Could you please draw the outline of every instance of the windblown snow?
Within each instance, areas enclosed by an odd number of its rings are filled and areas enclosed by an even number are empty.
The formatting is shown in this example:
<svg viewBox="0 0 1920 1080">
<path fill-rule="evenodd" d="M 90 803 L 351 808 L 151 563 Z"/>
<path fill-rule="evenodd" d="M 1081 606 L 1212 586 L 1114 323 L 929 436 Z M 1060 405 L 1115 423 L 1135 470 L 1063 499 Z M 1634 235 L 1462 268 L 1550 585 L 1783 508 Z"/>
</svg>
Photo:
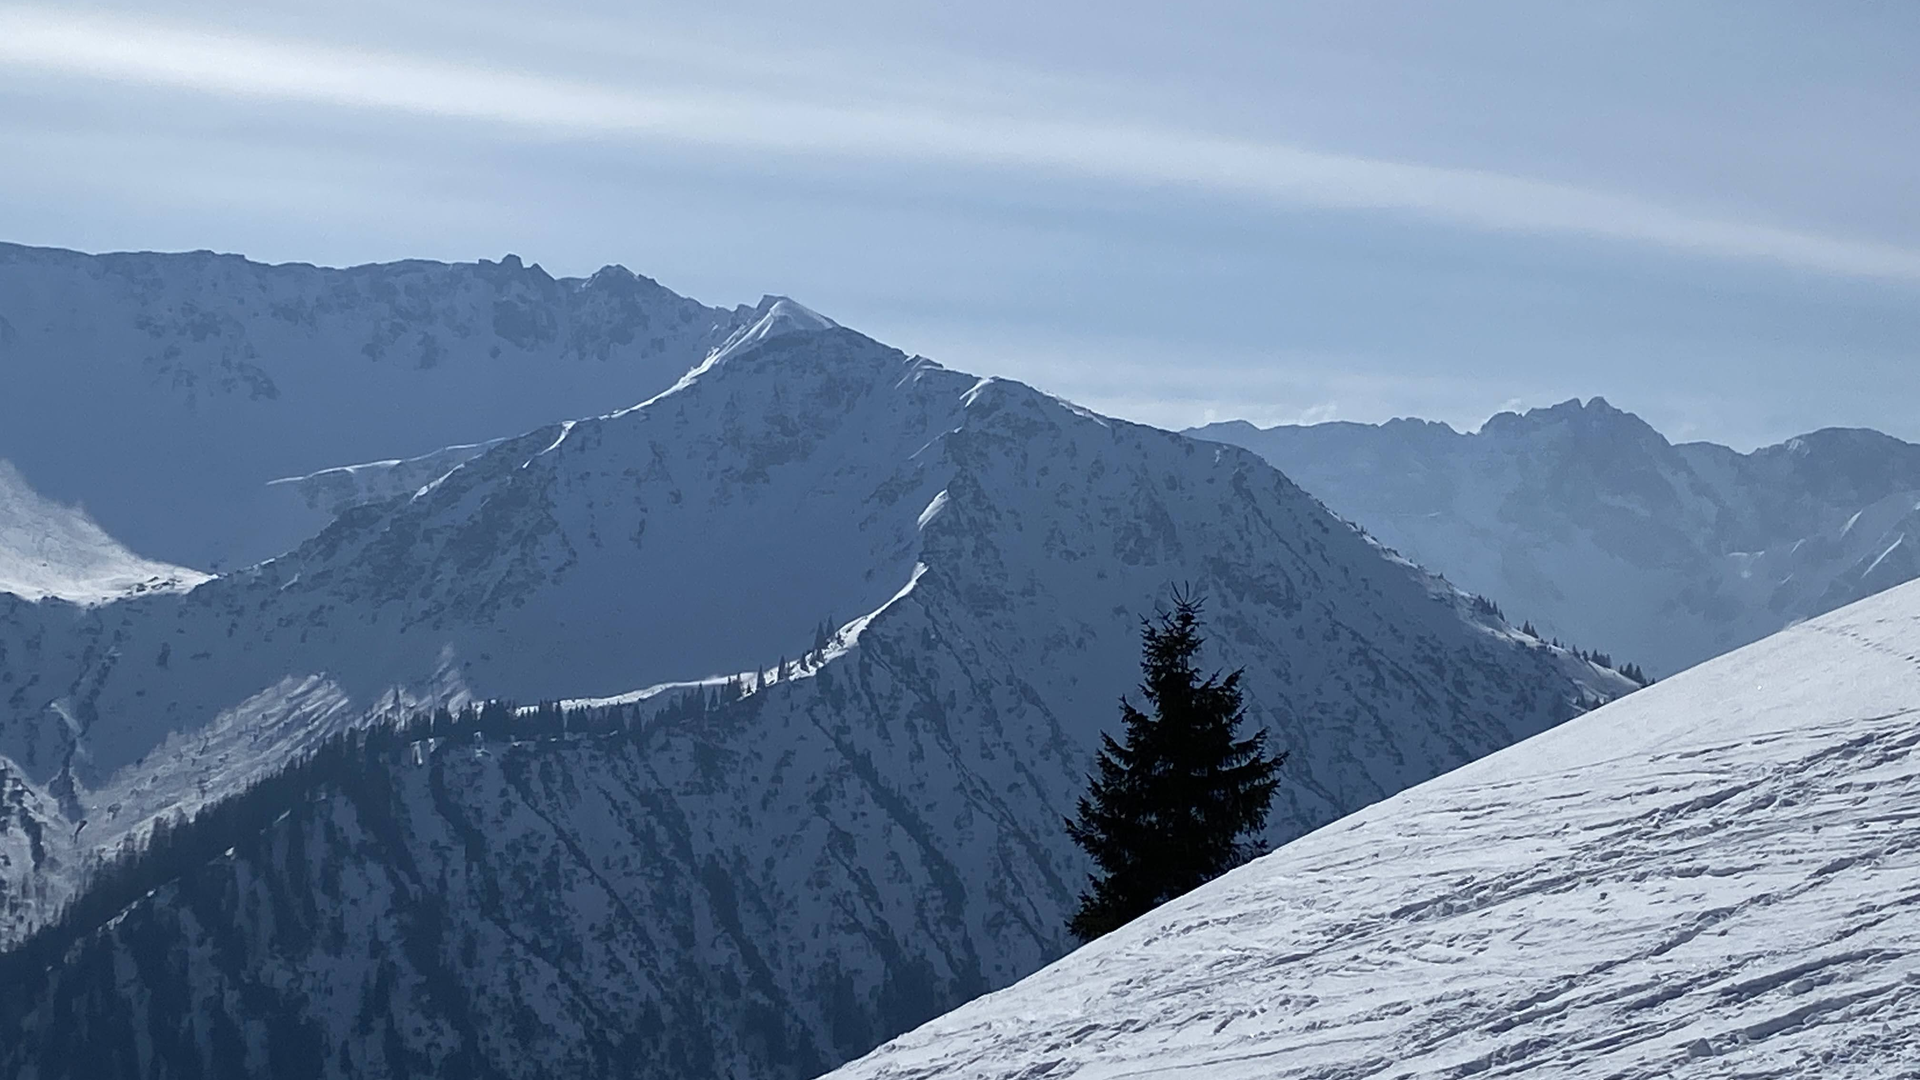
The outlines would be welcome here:
<svg viewBox="0 0 1920 1080">
<path fill-rule="evenodd" d="M 209 579 L 204 573 L 139 557 L 109 536 L 79 508 L 56 503 L 37 494 L 12 464 L 0 459 L 0 590 L 30 600 L 57 598 L 83 604 L 93 604 L 144 591 L 181 591 Z"/>
<path fill-rule="evenodd" d="M 1233 1079 L 1513 1076 L 1631 1080 L 1677 1077 L 1914 1077 L 1920 1061 L 1920 588 L 1909 584 L 1731 654 L 1352 815 L 1165 906 L 1018 984 L 931 1022 L 833 1075 L 833 1080 L 1182 1078 Z"/>
</svg>

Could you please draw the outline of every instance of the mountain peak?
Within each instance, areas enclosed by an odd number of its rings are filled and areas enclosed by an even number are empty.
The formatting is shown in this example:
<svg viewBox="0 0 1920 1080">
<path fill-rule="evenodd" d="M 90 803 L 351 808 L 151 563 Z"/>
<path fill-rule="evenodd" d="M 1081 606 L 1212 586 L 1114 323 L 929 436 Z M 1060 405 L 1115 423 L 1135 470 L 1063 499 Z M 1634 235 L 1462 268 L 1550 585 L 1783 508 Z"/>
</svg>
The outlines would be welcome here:
<svg viewBox="0 0 1920 1080">
<path fill-rule="evenodd" d="M 1637 416 L 1597 396 L 1490 417 L 1479 431 L 1450 440 L 1415 438 L 1420 422 L 1268 429 L 1214 425 L 1209 435 L 1255 450 L 1386 545 L 1534 622 L 1546 635 L 1625 651 L 1659 677 L 1673 673 L 1861 595 L 1861 574 L 1874 567 L 1874 587 L 1908 574 L 1900 552 L 1920 490 L 1920 447 L 1871 430 L 1827 428 L 1744 454 L 1712 442 L 1671 443 Z"/>
<path fill-rule="evenodd" d="M 1872 429 L 1829 427 L 1805 433 L 1776 444 L 1755 450 L 1751 456 L 1758 457 L 1790 455 L 1804 457 L 1822 455 L 1838 457 L 1895 455 L 1905 457 L 1914 456 L 1915 445 Z"/>
<path fill-rule="evenodd" d="M 754 309 L 766 319 L 776 319 L 783 325 L 801 329 L 830 329 L 838 327 L 838 323 L 784 295 L 768 294 L 763 296 Z"/>
<path fill-rule="evenodd" d="M 787 297 L 768 295 L 753 309 L 759 318 L 734 333 L 711 355 L 702 367 L 710 366 L 738 355 L 768 340 L 790 334 L 837 329 L 839 324 Z"/>
<path fill-rule="evenodd" d="M 1557 429 L 1584 434 L 1609 434 L 1637 439 L 1653 439 L 1665 446 L 1666 439 L 1636 414 L 1616 408 L 1603 397 L 1595 396 L 1584 402 L 1575 397 L 1551 406 L 1530 409 L 1523 414 L 1505 411 L 1493 415 L 1481 426 L 1480 435 L 1499 437 L 1530 437 Z"/>
</svg>

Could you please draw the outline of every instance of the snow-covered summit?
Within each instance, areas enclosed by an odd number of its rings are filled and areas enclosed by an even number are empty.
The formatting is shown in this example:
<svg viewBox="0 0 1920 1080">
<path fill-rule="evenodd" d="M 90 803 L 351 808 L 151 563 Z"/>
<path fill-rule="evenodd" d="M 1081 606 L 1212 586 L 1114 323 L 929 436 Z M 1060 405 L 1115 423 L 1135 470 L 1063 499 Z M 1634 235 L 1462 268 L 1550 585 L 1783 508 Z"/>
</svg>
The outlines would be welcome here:
<svg viewBox="0 0 1920 1080">
<path fill-rule="evenodd" d="M 758 319 L 737 331 L 716 351 L 716 357 L 722 360 L 782 334 L 833 329 L 839 324 L 789 298 L 769 296 L 764 298 L 755 309 Z"/>
<path fill-rule="evenodd" d="M 1920 584 L 1909 584 L 1741 650 L 1348 817 L 1173 902 L 1016 985 L 926 1025 L 832 1075 L 835 1080 L 995 1080 L 1018 1078 L 1260 1078 L 1533 1076 L 1563 1079 L 1792 1076 L 1873 1079 L 1912 1076 L 1920 1040 L 1920 849 L 1912 830 L 1920 815 Z"/>
<path fill-rule="evenodd" d="M 1824 430 L 1745 454 L 1710 443 L 1671 444 L 1640 418 L 1597 398 L 1491 417 L 1475 434 L 1422 420 L 1257 428 L 1244 423 L 1217 424 L 1191 433 L 1255 450 L 1384 543 L 1459 584 L 1497 600 L 1514 618 L 1530 621 L 1544 634 L 1602 650 L 1663 676 L 1920 574 L 1920 447 L 1871 431 Z"/>
<path fill-rule="evenodd" d="M 109 536 L 79 508 L 56 503 L 39 495 L 11 463 L 0 459 L 0 590 L 30 601 L 55 598 L 82 604 L 94 604 L 141 592 L 185 590 L 206 580 L 209 575 L 139 557 Z"/>
</svg>

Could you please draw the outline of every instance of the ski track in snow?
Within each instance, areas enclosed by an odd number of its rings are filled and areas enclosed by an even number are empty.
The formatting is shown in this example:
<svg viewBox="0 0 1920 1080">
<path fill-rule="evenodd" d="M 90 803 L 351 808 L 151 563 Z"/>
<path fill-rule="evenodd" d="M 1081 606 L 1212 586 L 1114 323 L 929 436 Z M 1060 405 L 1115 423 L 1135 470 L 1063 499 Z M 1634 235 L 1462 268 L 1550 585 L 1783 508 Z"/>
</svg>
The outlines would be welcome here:
<svg viewBox="0 0 1920 1080">
<path fill-rule="evenodd" d="M 1334 823 L 1088 946 L 1015 986 L 954 1011 L 833 1074 L 834 1080 L 1402 1077 L 1914 1077 L 1920 1073 L 1920 583 L 1907 585 L 1708 664 Z"/>
</svg>

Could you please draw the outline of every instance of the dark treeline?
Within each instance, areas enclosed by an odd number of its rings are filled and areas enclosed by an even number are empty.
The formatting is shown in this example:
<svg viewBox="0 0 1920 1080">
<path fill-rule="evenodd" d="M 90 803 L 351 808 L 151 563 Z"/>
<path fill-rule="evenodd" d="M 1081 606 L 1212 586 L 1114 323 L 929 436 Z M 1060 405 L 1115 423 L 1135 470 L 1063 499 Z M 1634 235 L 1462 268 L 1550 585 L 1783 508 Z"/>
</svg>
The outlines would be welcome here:
<svg viewBox="0 0 1920 1080">
<path fill-rule="evenodd" d="M 1651 685 L 1653 680 L 1645 674 L 1643 670 L 1633 663 L 1628 663 L 1615 669 L 1624 676 L 1643 687 Z M 1607 667 L 1614 667 L 1610 661 L 1604 658 L 1604 654 L 1596 654 L 1602 658 L 1591 661 Z"/>
<path fill-rule="evenodd" d="M 524 708 L 501 700 L 455 710 L 438 708 L 345 730 L 232 796 L 203 807 L 193 815 L 159 815 L 145 838 L 130 836 L 91 873 L 84 888 L 52 917 L 0 957 L 0 1025 L 16 1025 L 38 997 L 48 972 L 77 943 L 143 897 L 265 832 L 283 816 L 324 793 L 350 790 L 411 761 L 416 746 L 430 752 L 448 744 L 554 740 L 572 737 L 639 737 L 660 722 L 693 719 L 740 697 L 747 688 L 735 680 L 724 685 L 685 692 L 667 702 L 566 708 L 554 701 Z"/>
<path fill-rule="evenodd" d="M 1574 647 L 1569 649 L 1575 656 L 1597 666 L 1616 671 L 1643 688 L 1652 685 L 1653 680 L 1635 663 L 1618 664 L 1606 653 L 1595 650 L 1588 651 Z M 1557 641 L 1553 644 L 1559 645 Z"/>
<path fill-rule="evenodd" d="M 1653 682 L 1636 662 L 1625 665 L 1614 665 L 1612 656 L 1597 650 L 1583 650 L 1554 638 L 1548 644 L 1557 650 L 1567 650 L 1588 663 L 1616 671 L 1642 686 L 1653 686 Z M 1498 604 L 1480 595 L 1473 598 L 1473 609 L 1482 615 L 1490 615 L 1505 622 L 1505 615 Z M 1531 618 L 1521 624 L 1521 632 L 1536 642 L 1543 640 L 1539 630 L 1535 630 Z"/>
</svg>

